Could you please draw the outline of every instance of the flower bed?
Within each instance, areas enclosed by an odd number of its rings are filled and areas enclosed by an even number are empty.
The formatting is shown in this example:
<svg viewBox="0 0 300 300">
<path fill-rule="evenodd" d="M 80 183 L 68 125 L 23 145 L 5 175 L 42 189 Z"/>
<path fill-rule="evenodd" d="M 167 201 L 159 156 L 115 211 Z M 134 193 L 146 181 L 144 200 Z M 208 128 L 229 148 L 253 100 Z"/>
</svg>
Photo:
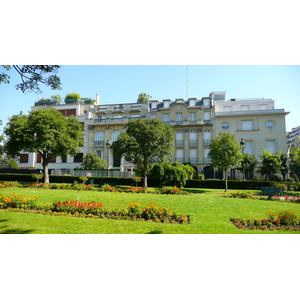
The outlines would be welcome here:
<svg viewBox="0 0 300 300">
<path fill-rule="evenodd" d="M 132 203 L 128 205 L 127 209 L 120 210 L 116 209 L 112 210 L 108 208 L 103 208 L 102 203 L 90 202 L 68 201 L 61 202 L 57 201 L 50 205 L 36 205 L 36 196 L 26 199 L 20 195 L 16 194 L 9 196 L 0 196 L 0 209 L 7 209 L 17 211 L 32 212 L 44 214 L 63 215 L 86 217 L 95 217 L 111 219 L 128 220 L 155 221 L 153 222 L 185 224 L 189 222 L 189 216 L 173 214 L 170 208 L 165 207 L 161 208 L 157 204 L 150 202 L 147 206 L 143 207 L 141 206 L 140 202 Z"/>
<path fill-rule="evenodd" d="M 291 212 L 287 210 L 283 211 L 278 211 L 275 213 L 271 210 L 267 210 L 268 218 L 260 220 L 253 220 L 235 219 L 231 218 L 230 220 L 237 228 L 242 229 L 242 228 L 247 229 L 273 230 L 278 230 L 282 229 L 286 230 L 295 230 L 300 231 L 300 226 L 299 219 L 296 215 L 296 212 Z"/>
</svg>

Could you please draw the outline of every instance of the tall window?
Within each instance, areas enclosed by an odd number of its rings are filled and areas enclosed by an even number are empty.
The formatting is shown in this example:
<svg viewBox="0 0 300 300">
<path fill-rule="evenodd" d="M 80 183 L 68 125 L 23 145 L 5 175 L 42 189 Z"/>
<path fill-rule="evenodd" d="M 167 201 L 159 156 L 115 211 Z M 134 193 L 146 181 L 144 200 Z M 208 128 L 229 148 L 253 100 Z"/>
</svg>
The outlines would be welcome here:
<svg viewBox="0 0 300 300">
<path fill-rule="evenodd" d="M 104 150 L 97 150 L 96 152 L 98 157 L 103 159 L 104 157 Z"/>
<path fill-rule="evenodd" d="M 98 131 L 97 133 L 96 131 L 94 145 L 97 146 L 103 146 L 104 144 L 104 132 L 100 131 Z"/>
<path fill-rule="evenodd" d="M 163 114 L 163 122 L 169 122 L 169 114 Z"/>
<path fill-rule="evenodd" d="M 198 161 L 197 154 L 197 149 L 190 149 L 190 162 L 192 163 L 196 163 Z"/>
<path fill-rule="evenodd" d="M 176 113 L 176 121 L 178 122 L 183 121 L 183 115 L 180 111 L 180 113 Z"/>
<path fill-rule="evenodd" d="M 204 145 L 210 145 L 211 141 L 211 131 L 207 129 L 204 131 Z"/>
<path fill-rule="evenodd" d="M 196 119 L 196 113 L 194 112 L 190 112 L 189 116 L 190 116 L 189 120 L 190 118 L 190 121 L 195 121 Z"/>
<path fill-rule="evenodd" d="M 211 119 L 211 117 L 210 112 L 204 112 L 204 121 L 210 121 Z"/>
<path fill-rule="evenodd" d="M 266 143 L 266 150 L 270 150 L 272 154 L 276 152 L 276 149 L 275 140 L 267 140 Z"/>
<path fill-rule="evenodd" d="M 119 134 L 120 136 L 120 131 L 114 131 L 112 135 L 112 139 L 113 143 L 115 141 L 117 141 Z"/>
<path fill-rule="evenodd" d="M 191 130 L 189 133 L 189 144 L 190 146 L 194 146 L 197 145 L 197 134 L 196 130 Z"/>
<path fill-rule="evenodd" d="M 184 159 L 184 154 L 183 149 L 176 149 L 176 161 L 181 162 L 179 163 L 183 163 Z"/>
<path fill-rule="evenodd" d="M 184 136 L 183 131 L 177 131 L 176 134 L 176 146 L 183 146 L 184 144 Z"/>
<path fill-rule="evenodd" d="M 252 155 L 253 155 L 253 142 L 251 141 L 245 141 L 245 145 L 244 152 L 245 153 Z"/>
</svg>

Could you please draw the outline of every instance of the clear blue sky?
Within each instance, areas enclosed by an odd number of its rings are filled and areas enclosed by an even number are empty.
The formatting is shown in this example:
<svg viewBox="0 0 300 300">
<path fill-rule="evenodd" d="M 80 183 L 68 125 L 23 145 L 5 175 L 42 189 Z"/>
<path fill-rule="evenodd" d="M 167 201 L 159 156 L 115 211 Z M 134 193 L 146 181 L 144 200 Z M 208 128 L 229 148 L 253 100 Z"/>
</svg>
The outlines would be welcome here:
<svg viewBox="0 0 300 300">
<path fill-rule="evenodd" d="M 0 84 L 0 98 L 1 104 L 0 119 L 5 124 L 10 116 L 22 112 L 26 114 L 33 107 L 35 101 L 43 97 L 48 99 L 52 95 L 58 94 L 64 97 L 67 93 L 72 92 L 80 93 L 82 97 L 89 97 L 94 99 L 97 92 L 100 96 L 101 104 L 136 102 L 139 93 L 144 92 L 152 96 L 152 100 L 186 98 L 186 91 L 189 97 L 203 97 L 214 91 L 227 91 L 227 98 L 245 98 L 258 97 L 271 98 L 275 100 L 275 108 L 282 108 L 291 113 L 286 117 L 286 130 L 290 131 L 294 127 L 300 126 L 299 114 L 300 78 L 300 66 L 279 65 L 275 66 L 269 65 L 262 66 L 248 65 L 189 65 L 186 73 L 186 65 L 62 65 L 58 73 L 61 79 L 63 91 L 54 91 L 45 86 L 41 86 L 43 93 L 39 94 L 31 93 L 24 94 L 20 91 L 16 90 L 15 85 L 21 81 L 15 71 L 11 69 L 11 85 Z M 188 78 L 188 85 L 185 84 Z"/>
</svg>

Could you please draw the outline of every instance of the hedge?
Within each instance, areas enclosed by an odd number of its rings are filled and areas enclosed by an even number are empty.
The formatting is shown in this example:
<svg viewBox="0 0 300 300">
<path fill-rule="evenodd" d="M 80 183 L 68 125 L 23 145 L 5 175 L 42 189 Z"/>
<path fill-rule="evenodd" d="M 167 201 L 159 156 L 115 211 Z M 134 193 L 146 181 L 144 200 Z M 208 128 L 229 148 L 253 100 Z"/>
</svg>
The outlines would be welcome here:
<svg viewBox="0 0 300 300">
<path fill-rule="evenodd" d="M 276 185 L 277 182 L 271 181 L 259 181 L 249 180 L 245 181 L 233 180 L 228 180 L 228 189 L 232 189 L 251 190 L 260 190 L 261 187 L 268 187 Z M 185 187 L 186 188 L 201 188 L 220 189 L 224 189 L 225 187 L 225 180 L 201 180 L 194 179 L 190 180 L 187 180 Z"/>
<path fill-rule="evenodd" d="M 244 181 L 232 180 L 228 180 L 228 189 L 254 190 L 260 190 L 261 187 L 266 187 L 275 186 L 277 182 L 271 181 L 258 181 L 250 180 Z M 198 188 L 221 189 L 225 188 L 225 180 L 205 180 L 193 179 L 191 180 L 187 180 L 185 188 Z M 121 185 L 136 186 L 132 178 L 118 177 L 88 177 L 89 181 L 87 182 L 89 183 L 91 179 L 93 180 L 95 185 L 97 185 L 101 182 L 113 182 L 117 185 Z M 31 182 L 36 182 L 36 180 L 32 178 L 31 174 L 16 174 L 0 173 L 0 181 L 8 181 Z M 50 183 L 72 183 L 75 181 L 80 182 L 79 176 L 59 175 L 50 175 Z M 154 178 L 148 178 L 148 186 L 153 187 L 159 186 L 159 181 Z M 138 185 L 141 186 L 142 182 Z"/>
</svg>

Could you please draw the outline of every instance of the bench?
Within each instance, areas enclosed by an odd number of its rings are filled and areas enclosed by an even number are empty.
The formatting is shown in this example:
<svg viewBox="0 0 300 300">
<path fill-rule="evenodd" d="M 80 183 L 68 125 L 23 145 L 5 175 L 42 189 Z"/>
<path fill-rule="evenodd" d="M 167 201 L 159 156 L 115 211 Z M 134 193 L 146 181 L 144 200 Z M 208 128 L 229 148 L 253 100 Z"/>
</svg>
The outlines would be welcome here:
<svg viewBox="0 0 300 300">
<path fill-rule="evenodd" d="M 261 187 L 261 190 L 263 194 L 283 194 L 284 192 L 284 190 L 280 188 L 274 187 Z"/>
<path fill-rule="evenodd" d="M 102 187 L 102 185 L 108 184 L 108 185 L 116 187 L 114 186 L 116 186 L 116 182 L 99 182 L 99 187 Z"/>
</svg>

